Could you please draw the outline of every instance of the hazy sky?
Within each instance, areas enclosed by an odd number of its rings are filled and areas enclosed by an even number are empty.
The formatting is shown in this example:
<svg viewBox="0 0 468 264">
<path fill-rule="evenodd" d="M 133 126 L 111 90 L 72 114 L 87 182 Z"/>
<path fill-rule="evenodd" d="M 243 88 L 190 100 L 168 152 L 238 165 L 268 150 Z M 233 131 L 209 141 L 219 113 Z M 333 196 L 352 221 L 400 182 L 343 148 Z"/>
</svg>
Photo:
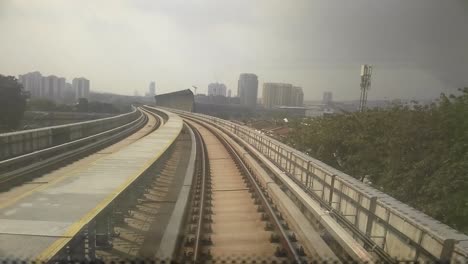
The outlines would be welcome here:
<svg viewBox="0 0 468 264">
<path fill-rule="evenodd" d="M 257 73 L 261 86 L 262 82 L 287 82 L 303 87 L 306 99 L 319 99 L 323 91 L 332 91 L 336 99 L 359 99 L 359 68 L 362 63 L 375 64 L 373 83 L 369 98 L 431 98 L 442 92 L 454 91 L 457 87 L 468 86 L 468 0 L 244 0 L 169 0 L 165 1 L 147 0 L 72 1 L 60 0 L 0 0 L 0 74 L 16 75 L 36 70 L 65 77 L 70 80 L 74 77 L 83 76 L 91 80 L 91 89 L 131 95 L 136 90 L 144 94 L 150 81 L 156 81 L 158 93 L 167 92 L 197 86 L 204 92 L 209 82 L 223 82 L 237 94 L 237 78 L 241 72 Z"/>
</svg>

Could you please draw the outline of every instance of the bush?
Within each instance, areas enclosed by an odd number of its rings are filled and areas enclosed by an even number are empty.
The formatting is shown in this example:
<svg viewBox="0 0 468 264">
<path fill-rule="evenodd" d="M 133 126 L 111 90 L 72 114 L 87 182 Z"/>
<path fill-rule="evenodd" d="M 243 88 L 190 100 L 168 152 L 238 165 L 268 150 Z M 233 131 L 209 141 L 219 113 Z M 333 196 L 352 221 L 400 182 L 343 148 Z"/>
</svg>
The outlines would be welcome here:
<svg viewBox="0 0 468 264">
<path fill-rule="evenodd" d="M 460 96 L 449 96 L 441 95 L 439 103 L 425 106 L 417 105 L 413 107 L 397 105 L 390 109 L 374 109 L 359 113 L 347 113 L 335 116 L 296 121 L 292 124 L 293 130 L 288 139 L 288 143 L 316 158 L 361 180 L 369 179 L 375 187 L 451 226 L 468 234 L 468 153 L 468 88 L 464 88 Z"/>
<path fill-rule="evenodd" d="M 17 128 L 20 124 L 24 114 L 26 103 L 26 96 L 23 90 L 23 86 L 19 84 L 16 78 L 12 76 L 6 76 L 0 75 L 0 130 L 13 130 Z"/>
</svg>

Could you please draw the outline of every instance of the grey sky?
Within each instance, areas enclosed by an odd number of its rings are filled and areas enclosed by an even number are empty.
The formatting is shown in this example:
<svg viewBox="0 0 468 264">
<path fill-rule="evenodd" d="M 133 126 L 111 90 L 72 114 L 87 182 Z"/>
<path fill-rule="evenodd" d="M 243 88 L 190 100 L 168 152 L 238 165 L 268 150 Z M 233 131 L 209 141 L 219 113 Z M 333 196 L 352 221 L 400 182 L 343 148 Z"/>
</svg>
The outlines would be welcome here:
<svg viewBox="0 0 468 264">
<path fill-rule="evenodd" d="M 261 1 L 247 0 L 224 1 L 216 0 L 170 0 L 166 1 L 120 0 L 99 1 L 33 0 L 16 1 L 0 0 L 0 31 L 3 35 L 0 44 L 0 73 L 15 75 L 39 69 L 44 74 L 56 74 L 70 79 L 79 76 L 84 76 L 91 80 L 93 90 L 130 94 L 136 89 L 141 93 L 145 92 L 150 81 L 155 80 L 159 93 L 188 88 L 196 84 L 203 93 L 209 83 L 215 81 L 223 82 L 236 94 L 238 75 L 243 72 L 257 73 L 261 84 L 268 81 L 293 83 L 304 88 L 306 99 L 320 98 L 323 91 L 333 91 L 336 99 L 357 99 L 359 95 L 359 64 L 371 63 L 376 66 L 370 98 L 431 98 L 442 92 L 449 92 L 468 84 L 468 1 L 462 0 L 268 0 Z"/>
</svg>

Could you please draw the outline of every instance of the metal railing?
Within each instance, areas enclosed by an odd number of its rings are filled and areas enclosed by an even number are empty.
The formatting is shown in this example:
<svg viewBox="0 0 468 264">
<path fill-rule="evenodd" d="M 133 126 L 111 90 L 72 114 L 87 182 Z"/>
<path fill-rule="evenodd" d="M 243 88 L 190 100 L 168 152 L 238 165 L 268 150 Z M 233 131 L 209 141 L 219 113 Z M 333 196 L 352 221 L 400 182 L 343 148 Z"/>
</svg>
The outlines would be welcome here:
<svg viewBox="0 0 468 264">
<path fill-rule="evenodd" d="M 399 260 L 436 261 L 447 262 L 453 260 L 459 260 L 466 261 L 468 257 L 468 236 L 463 234 L 408 206 L 362 182 L 317 160 L 255 130 L 221 119 L 205 115 L 178 111 L 174 111 L 192 116 L 215 125 L 238 136 L 251 145 L 276 164 L 292 179 L 325 208 L 329 209 L 331 214 L 335 215 L 338 222 L 346 228 L 361 243 L 366 246 L 371 245 L 370 251 L 381 252 Z"/>
</svg>

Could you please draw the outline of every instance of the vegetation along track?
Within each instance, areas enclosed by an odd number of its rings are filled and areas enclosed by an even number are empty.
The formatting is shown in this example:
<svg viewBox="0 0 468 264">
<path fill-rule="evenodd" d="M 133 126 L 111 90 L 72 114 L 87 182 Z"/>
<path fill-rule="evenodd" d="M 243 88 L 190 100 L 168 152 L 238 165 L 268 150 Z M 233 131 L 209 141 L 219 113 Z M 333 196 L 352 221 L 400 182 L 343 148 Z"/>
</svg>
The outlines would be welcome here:
<svg viewBox="0 0 468 264">
<path fill-rule="evenodd" d="M 213 130 L 191 121 L 185 120 L 193 129 L 200 147 L 198 167 L 198 175 L 195 181 L 194 197 L 191 212 L 188 216 L 188 224 L 184 246 L 184 261 L 199 263 L 209 261 L 213 262 L 230 260 L 243 261 L 272 261 L 281 262 L 285 261 L 298 263 L 304 261 L 304 251 L 295 238 L 269 198 L 263 191 L 231 145 Z"/>
</svg>

